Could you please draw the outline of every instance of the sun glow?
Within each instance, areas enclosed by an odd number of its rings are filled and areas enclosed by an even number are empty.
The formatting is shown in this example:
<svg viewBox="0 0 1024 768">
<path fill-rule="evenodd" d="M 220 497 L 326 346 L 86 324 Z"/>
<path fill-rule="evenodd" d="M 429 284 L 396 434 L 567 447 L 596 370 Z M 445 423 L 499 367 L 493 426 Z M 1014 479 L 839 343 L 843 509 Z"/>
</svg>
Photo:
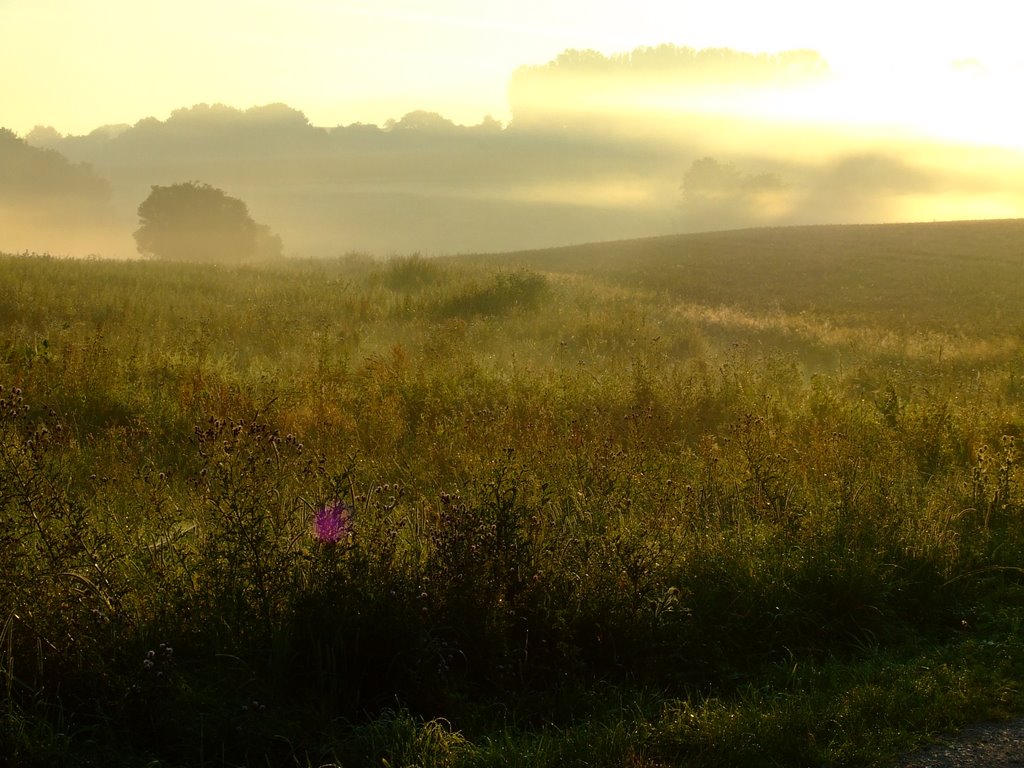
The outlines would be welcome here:
<svg viewBox="0 0 1024 768">
<path fill-rule="evenodd" d="M 352 247 L 388 251 L 510 248 L 591 237 L 618 238 L 666 231 L 785 224 L 1018 216 L 1024 214 L 1024 115 L 1015 96 L 1024 74 L 1019 12 L 1004 0 L 974 0 L 969 7 L 921 0 L 865 0 L 841 9 L 818 0 L 633 1 L 628 8 L 582 0 L 385 0 L 252 0 L 243 13 L 229 0 L 188 0 L 157 6 L 125 0 L 0 2 L 0 48 L 25 66 L 0 82 L 1 116 L 9 137 L 93 166 L 98 179 L 109 181 L 120 232 L 131 231 L 133 211 L 147 185 L 197 177 L 245 198 L 296 247 L 333 253 L 342 238 Z M 725 183 L 681 200 L 684 174 L 709 159 Z M 246 139 L 196 151 L 212 135 L 202 109 L 182 118 L 194 106 L 220 105 L 224 134 Z M 254 125 L 249 108 L 275 104 L 290 107 L 288 125 Z M 425 130 L 391 132 L 410 113 L 434 114 Z"/>
<path fill-rule="evenodd" d="M 11 59 L 34 63 L 0 85 L 7 125 L 22 134 L 38 123 L 81 132 L 129 117 L 162 116 L 191 103 L 220 101 L 242 107 L 282 101 L 305 111 L 319 125 L 397 118 L 412 109 L 432 109 L 471 123 L 488 113 L 507 118 L 504 90 L 515 67 L 545 62 L 565 49 L 595 49 L 609 54 L 662 43 L 763 52 L 803 49 L 819 51 L 840 75 L 837 90 L 808 102 L 787 94 L 766 95 L 761 103 L 735 105 L 782 116 L 845 122 L 900 123 L 950 138 L 1021 146 L 1020 116 L 1015 111 L 1012 85 L 1022 74 L 1017 33 L 1020 20 L 1002 0 L 976 0 L 969 10 L 914 0 L 898 3 L 864 0 L 847 13 L 811 0 L 782 0 L 772 4 L 727 0 L 715 4 L 637 0 L 628 10 L 576 0 L 475 3 L 464 0 L 394 0 L 388 3 L 257 0 L 241 15 L 228 0 L 185 0 L 172 7 L 108 0 L 100 3 L 104 24 L 92 24 L 97 7 L 65 0 L 42 3 L 0 3 L 0 42 Z"/>
</svg>

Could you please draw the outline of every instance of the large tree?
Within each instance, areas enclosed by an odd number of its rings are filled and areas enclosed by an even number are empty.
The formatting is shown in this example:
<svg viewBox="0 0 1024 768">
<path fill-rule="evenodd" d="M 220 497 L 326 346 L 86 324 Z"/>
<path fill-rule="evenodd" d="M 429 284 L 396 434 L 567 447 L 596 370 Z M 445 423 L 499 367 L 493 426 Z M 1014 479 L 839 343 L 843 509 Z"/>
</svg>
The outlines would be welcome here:
<svg viewBox="0 0 1024 768">
<path fill-rule="evenodd" d="M 162 259 L 213 262 L 228 262 L 281 256 L 282 241 L 266 227 L 253 221 L 244 202 L 227 195 L 221 190 L 200 182 L 188 182 L 165 186 L 154 185 L 149 195 L 138 207 L 140 226 L 134 235 L 140 253 Z"/>
</svg>

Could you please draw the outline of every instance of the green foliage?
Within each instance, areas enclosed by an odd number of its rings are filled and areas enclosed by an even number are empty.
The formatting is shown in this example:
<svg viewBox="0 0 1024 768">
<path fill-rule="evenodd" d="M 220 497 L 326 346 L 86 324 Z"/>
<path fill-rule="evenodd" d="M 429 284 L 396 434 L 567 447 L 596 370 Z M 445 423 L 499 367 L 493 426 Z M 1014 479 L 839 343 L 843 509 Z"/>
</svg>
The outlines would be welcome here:
<svg viewBox="0 0 1024 768">
<path fill-rule="evenodd" d="M 154 185 L 149 195 L 138 207 L 140 226 L 134 235 L 140 253 L 172 261 L 232 262 L 280 257 L 282 253 L 282 241 L 266 227 L 255 223 L 250 216 L 246 204 L 207 184 L 188 182 L 166 186 Z"/>
<path fill-rule="evenodd" d="M 4 257 L 0 376 L 0 667 L 4 696 L 0 750 L 24 764 L 147 763 L 472 765 L 865 764 L 910 745 L 910 738 L 986 715 L 1020 711 L 1021 646 L 1024 483 L 1019 452 L 1023 402 L 1013 394 L 1021 341 L 982 347 L 984 307 L 963 307 L 965 335 L 937 356 L 920 344 L 921 328 L 866 327 L 856 334 L 740 299 L 730 308 L 640 286 L 565 261 L 518 271 L 476 259 L 308 262 L 216 269 L 195 264 L 78 262 Z M 351 528 L 335 543 L 314 536 L 316 510 L 339 500 L 352 508 Z M 778 304 L 796 309 L 804 287 L 795 282 Z"/>
<path fill-rule="evenodd" d="M 436 310 L 441 317 L 471 318 L 475 316 L 490 316 L 501 315 L 515 308 L 526 310 L 534 309 L 543 296 L 547 283 L 542 275 L 525 271 L 512 273 L 499 273 L 483 286 L 471 285 L 442 302 Z"/>
<path fill-rule="evenodd" d="M 304 446 L 291 434 L 284 436 L 261 420 L 232 420 L 212 419 L 206 428 L 196 428 L 195 438 L 202 465 L 195 480 L 197 543 L 195 571 L 202 576 L 190 598 L 193 613 L 206 615 L 212 626 L 220 626 L 228 636 L 220 641 L 230 650 L 254 643 L 269 648 L 282 613 L 295 590 L 297 560 L 309 527 L 309 502 L 303 503 L 302 494 L 314 494 L 314 501 L 324 493 L 318 490 L 324 470 L 317 458 L 304 456 Z"/>
<path fill-rule="evenodd" d="M 444 275 L 444 269 L 435 261 L 430 260 L 418 255 L 408 257 L 396 258 L 388 261 L 384 271 L 384 281 L 388 288 L 402 292 L 416 292 L 432 286 L 440 281 Z"/>
<path fill-rule="evenodd" d="M 126 585 L 120 583 L 115 552 L 111 552 L 102 526 L 92 525 L 86 495 L 68 487 L 66 453 L 74 452 L 73 438 L 51 411 L 48 419 L 34 412 L 18 386 L 6 391 L 0 386 L 0 531 L 0 566 L 3 572 L 0 589 L 3 599 L 0 666 L 5 692 L 9 697 L 60 685 L 63 679 L 70 686 L 82 670 L 84 655 L 99 652 L 119 618 Z"/>
</svg>

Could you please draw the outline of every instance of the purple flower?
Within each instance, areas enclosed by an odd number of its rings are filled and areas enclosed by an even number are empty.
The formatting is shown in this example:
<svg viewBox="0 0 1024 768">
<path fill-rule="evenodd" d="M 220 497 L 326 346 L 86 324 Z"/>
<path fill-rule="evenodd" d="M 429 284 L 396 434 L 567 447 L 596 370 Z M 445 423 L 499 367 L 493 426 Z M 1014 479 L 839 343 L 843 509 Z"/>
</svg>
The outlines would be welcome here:
<svg viewBox="0 0 1024 768">
<path fill-rule="evenodd" d="M 343 501 L 336 500 L 321 507 L 315 513 L 313 523 L 313 534 L 315 538 L 324 543 L 336 543 L 349 534 L 352 526 L 351 511 Z"/>
</svg>

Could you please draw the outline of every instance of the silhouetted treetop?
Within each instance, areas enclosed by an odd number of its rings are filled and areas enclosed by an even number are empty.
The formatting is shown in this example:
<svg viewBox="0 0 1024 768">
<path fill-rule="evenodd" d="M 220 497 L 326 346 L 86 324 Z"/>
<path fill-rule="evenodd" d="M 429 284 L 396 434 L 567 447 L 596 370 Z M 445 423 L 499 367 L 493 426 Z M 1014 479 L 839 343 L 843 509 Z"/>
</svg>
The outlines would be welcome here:
<svg viewBox="0 0 1024 768">
<path fill-rule="evenodd" d="M 36 125 L 25 137 L 25 142 L 31 146 L 38 147 L 48 148 L 59 143 L 64 136 L 51 126 Z"/>
<path fill-rule="evenodd" d="M 48 252 L 77 255 L 100 252 L 110 247 L 115 217 L 110 184 L 88 164 L 72 162 L 56 151 L 32 146 L 8 130 L 0 128 L 0 250 Z"/>
<path fill-rule="evenodd" d="M 705 157 L 692 162 L 685 174 L 680 188 L 683 195 L 687 200 L 706 199 L 727 199 L 743 195 L 782 190 L 786 186 L 777 174 L 771 173 L 746 174 L 737 169 L 733 163 L 722 163 L 711 157 Z"/>
<path fill-rule="evenodd" d="M 692 226 L 704 226 L 708 228 L 729 228 L 769 220 L 780 204 L 784 204 L 788 186 L 779 175 L 773 172 L 746 173 L 730 162 L 721 162 L 712 157 L 704 157 L 693 161 L 685 173 L 680 186 L 683 206 L 682 217 Z"/>
<path fill-rule="evenodd" d="M 628 52 L 608 55 L 592 50 L 567 50 L 545 65 L 521 67 L 515 74 L 520 77 L 535 74 L 622 74 L 683 77 L 704 82 L 739 82 L 754 84 L 774 81 L 787 82 L 820 78 L 829 73 L 829 64 L 819 53 L 809 50 L 795 50 L 776 53 L 753 53 L 724 48 L 697 49 L 669 44 L 650 47 L 640 47 Z"/>
<path fill-rule="evenodd" d="M 774 53 L 753 53 L 723 48 L 697 49 L 672 45 L 652 47 L 640 47 L 628 52 L 608 55 L 592 50 L 567 50 L 545 65 L 520 67 L 513 73 L 509 86 L 509 98 L 514 126 L 535 128 L 546 124 L 579 127 L 578 120 L 591 121 L 599 114 L 621 124 L 642 105 L 685 104 L 690 99 L 699 99 L 711 88 L 728 94 L 765 89 L 803 87 L 823 81 L 830 76 L 829 65 L 819 53 L 807 49 Z"/>
<path fill-rule="evenodd" d="M 134 235 L 140 254 L 170 260 L 216 262 L 234 262 L 260 258 L 278 257 L 282 255 L 282 241 L 266 227 L 253 221 L 245 203 L 207 184 L 192 181 L 168 186 L 153 185 L 149 196 L 138 207 L 140 226 Z"/>
<path fill-rule="evenodd" d="M 281 103 L 258 106 L 243 110 L 221 104 L 211 104 L 202 103 L 193 106 L 174 110 L 166 122 L 168 126 L 200 125 L 204 127 L 211 127 L 219 125 L 228 127 L 249 126 L 275 127 L 279 128 L 292 127 L 309 127 L 309 121 L 304 113 Z"/>
<path fill-rule="evenodd" d="M 455 130 L 459 127 L 452 121 L 435 112 L 416 110 L 406 114 L 399 121 L 388 120 L 385 125 L 386 129 L 392 131 L 405 131 L 409 130 L 439 132 L 449 132 Z"/>
<path fill-rule="evenodd" d="M 25 201 L 30 198 L 45 197 L 74 197 L 104 204 L 109 202 L 110 192 L 109 185 L 86 163 L 73 163 L 57 151 L 31 146 L 8 129 L 0 128 L 0 166 L 3 170 L 0 180 L 0 197 Z"/>
</svg>

